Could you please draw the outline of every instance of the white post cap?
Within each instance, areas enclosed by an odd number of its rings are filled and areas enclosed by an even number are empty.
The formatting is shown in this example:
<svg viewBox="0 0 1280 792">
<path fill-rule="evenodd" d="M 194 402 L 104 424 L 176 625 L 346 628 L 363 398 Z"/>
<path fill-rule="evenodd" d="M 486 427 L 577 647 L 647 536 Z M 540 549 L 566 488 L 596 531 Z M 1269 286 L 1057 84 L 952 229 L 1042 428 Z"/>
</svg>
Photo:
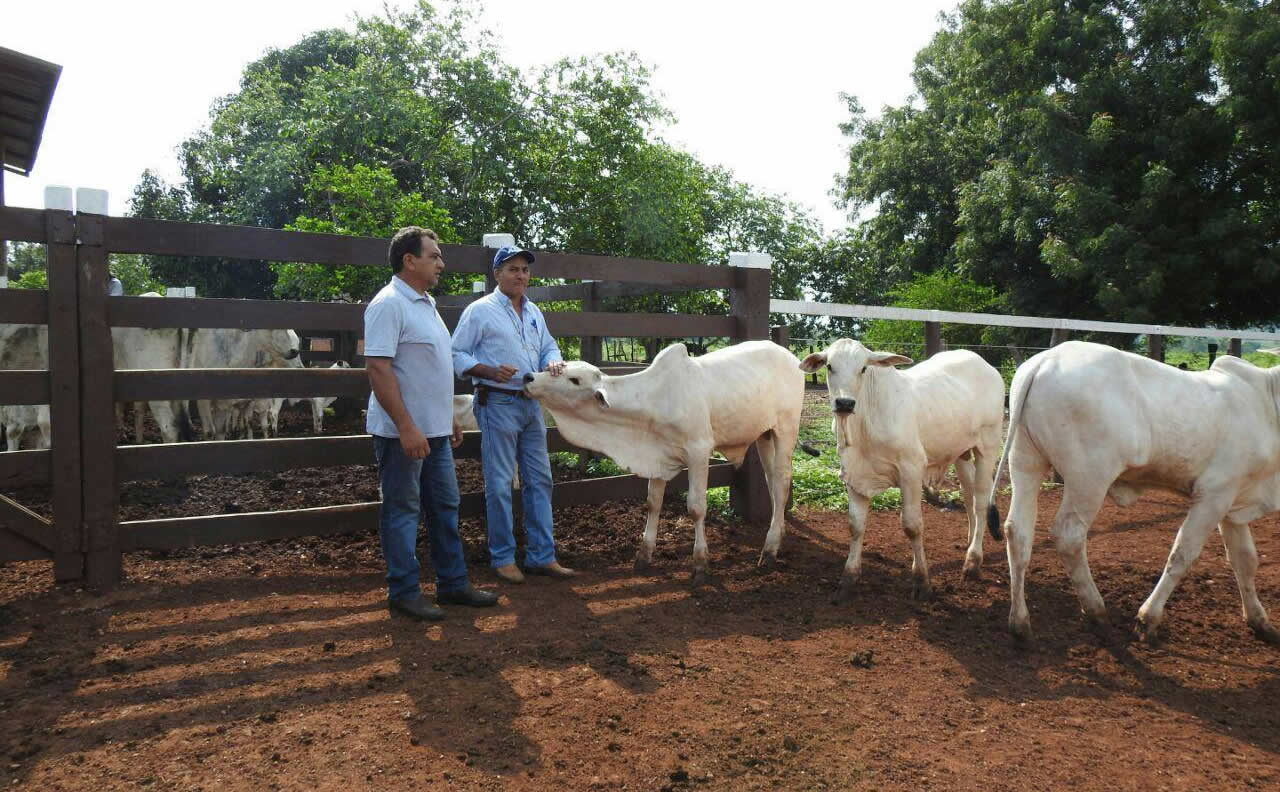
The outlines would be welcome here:
<svg viewBox="0 0 1280 792">
<path fill-rule="evenodd" d="M 473 294 L 483 294 L 486 289 L 486 281 L 472 281 L 472 290 Z"/>
<path fill-rule="evenodd" d="M 5 289 L 9 288 L 9 280 L 7 275 L 0 275 L 0 289 Z"/>
<path fill-rule="evenodd" d="M 108 194 L 106 190 L 82 187 L 76 189 L 76 203 L 78 212 L 91 214 L 108 215 Z"/>
<path fill-rule="evenodd" d="M 729 266 L 740 267 L 771 269 L 772 265 L 772 257 L 766 252 L 731 252 L 729 255 Z"/>
<path fill-rule="evenodd" d="M 496 249 L 509 246 L 515 246 L 514 235 L 507 233 L 490 233 L 483 235 L 482 244 L 486 247 Z"/>
<path fill-rule="evenodd" d="M 69 186 L 57 185 L 47 185 L 44 190 L 44 205 L 46 209 L 69 211 L 74 211 L 73 198 L 72 190 Z"/>
<path fill-rule="evenodd" d="M 183 296 L 193 298 L 197 296 L 195 286 L 187 286 L 183 288 Z"/>
</svg>

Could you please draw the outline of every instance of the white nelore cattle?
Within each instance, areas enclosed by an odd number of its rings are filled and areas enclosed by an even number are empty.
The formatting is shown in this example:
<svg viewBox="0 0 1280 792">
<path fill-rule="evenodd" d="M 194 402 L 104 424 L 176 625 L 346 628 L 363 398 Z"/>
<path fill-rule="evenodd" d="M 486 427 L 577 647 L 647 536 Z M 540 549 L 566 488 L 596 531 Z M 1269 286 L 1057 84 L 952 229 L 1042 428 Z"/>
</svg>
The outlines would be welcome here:
<svg viewBox="0 0 1280 792">
<path fill-rule="evenodd" d="M 717 450 L 736 466 L 741 465 L 752 442 L 757 443 L 772 498 L 772 519 L 761 557 L 762 565 L 774 561 L 784 530 L 784 510 L 791 482 L 791 455 L 796 445 L 805 384 L 796 359 L 787 349 L 767 341 L 745 342 L 692 359 L 682 343 L 663 349 L 646 370 L 625 376 L 608 376 L 587 362 L 569 362 L 560 377 L 544 372 L 525 375 L 525 389 L 553 415 L 562 436 L 574 445 L 606 454 L 631 472 L 649 479 L 646 524 L 635 567 L 642 572 L 651 562 L 665 486 L 686 466 L 689 472 L 688 509 L 694 521 L 693 584 L 706 580 L 707 553 L 704 525 L 709 458 Z"/>
<path fill-rule="evenodd" d="M 473 395 L 453 395 L 453 420 L 460 426 L 463 431 L 480 431 L 473 409 Z"/>
<path fill-rule="evenodd" d="M 1023 587 L 1031 551 L 1040 485 L 1051 466 L 1063 479 L 1062 501 L 1050 531 L 1086 617 L 1105 620 L 1105 605 L 1089 571 L 1086 549 L 1087 532 L 1106 496 L 1123 506 L 1133 502 L 1145 488 L 1162 488 L 1189 495 L 1192 505 L 1176 536 L 1161 578 L 1136 615 L 1144 636 L 1153 639 L 1162 620 L 1167 599 L 1201 551 L 1211 529 L 1217 525 L 1238 584 L 1246 622 L 1258 636 L 1274 644 L 1280 640 L 1256 594 L 1254 581 L 1258 560 L 1248 522 L 1280 509 L 1280 368 L 1263 370 L 1235 357 L 1219 357 L 1207 372 L 1187 372 L 1143 357 L 1098 344 L 1069 341 L 1031 357 L 1018 368 L 1011 386 L 1009 438 L 1005 448 L 1014 492 L 1007 521 L 1011 603 L 1009 627 L 1023 641 L 1032 636 Z M 999 538 L 999 515 L 993 503 L 988 515 L 988 527 Z"/>
<path fill-rule="evenodd" d="M 183 349 L 183 368 L 300 367 L 298 335 L 292 330 L 245 330 L 217 328 L 193 331 L 193 338 Z M 237 400 L 197 400 L 203 435 L 224 441 L 233 415 L 248 412 L 248 406 L 236 404 Z"/>
<path fill-rule="evenodd" d="M 873 351 L 856 341 L 842 337 L 820 353 L 808 355 L 799 368 L 811 373 L 825 366 L 841 468 L 849 500 L 850 548 L 840 586 L 840 597 L 848 597 L 861 572 L 861 549 L 871 497 L 892 486 L 901 488 L 902 526 L 912 548 L 913 596 L 927 597 L 932 589 L 923 545 L 922 486 L 939 482 L 954 463 L 969 521 L 969 542 L 964 568 L 965 577 L 977 577 L 983 558 L 981 521 L 989 497 L 987 487 L 1000 445 L 1004 410 L 1004 385 L 999 372 L 975 354 L 964 349 L 940 353 L 903 372 L 893 367 L 912 363 L 912 359 L 896 354 Z"/>
<path fill-rule="evenodd" d="M 326 397 L 257 399 L 253 401 L 249 408 L 249 424 L 258 423 L 263 437 L 271 437 L 278 436 L 278 420 L 281 409 L 286 405 L 307 403 L 312 415 L 313 432 L 318 435 L 322 432 L 324 411 L 336 401 L 337 397 L 330 396 Z M 328 368 L 349 368 L 347 361 L 337 361 Z M 250 440 L 252 435 L 250 430 Z"/>
<path fill-rule="evenodd" d="M 12 451 L 20 450 L 24 437 L 29 434 L 35 434 L 33 442 L 29 440 L 28 445 L 38 449 L 47 449 L 51 447 L 50 409 L 48 405 L 1 405 L 0 410 L 0 423 L 5 429 L 7 450 Z"/>
</svg>

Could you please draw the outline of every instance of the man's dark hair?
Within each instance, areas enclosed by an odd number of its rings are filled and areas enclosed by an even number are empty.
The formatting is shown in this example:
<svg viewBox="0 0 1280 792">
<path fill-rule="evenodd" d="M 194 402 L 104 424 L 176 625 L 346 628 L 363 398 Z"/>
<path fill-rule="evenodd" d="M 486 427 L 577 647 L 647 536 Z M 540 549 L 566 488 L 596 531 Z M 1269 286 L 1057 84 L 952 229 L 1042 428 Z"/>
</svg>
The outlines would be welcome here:
<svg viewBox="0 0 1280 792">
<path fill-rule="evenodd" d="M 422 245 L 421 241 L 424 237 L 439 242 L 439 236 L 432 230 L 416 226 L 409 226 L 399 230 L 394 236 L 389 247 L 388 262 L 393 273 L 399 273 L 403 266 L 403 258 L 405 254 L 421 255 Z"/>
</svg>

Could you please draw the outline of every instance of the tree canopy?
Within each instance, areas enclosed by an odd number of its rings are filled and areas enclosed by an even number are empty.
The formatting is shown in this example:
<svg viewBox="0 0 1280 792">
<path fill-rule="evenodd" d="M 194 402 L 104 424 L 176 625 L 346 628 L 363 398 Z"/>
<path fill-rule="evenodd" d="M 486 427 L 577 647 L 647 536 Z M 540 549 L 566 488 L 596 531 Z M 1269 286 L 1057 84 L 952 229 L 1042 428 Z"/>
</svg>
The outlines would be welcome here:
<svg viewBox="0 0 1280 792">
<path fill-rule="evenodd" d="M 1239 325 L 1274 320 L 1270 294 L 1280 279 L 1276 136 L 1280 65 L 1280 16 L 1274 3 L 1257 0 L 965 0 L 915 60 L 913 100 L 873 118 L 849 96 L 850 165 L 841 187 L 851 212 L 874 206 L 878 213 L 863 225 L 864 237 L 887 267 L 904 272 L 953 271 L 1008 293 L 1011 308 L 1020 313 L 1141 322 Z"/>
<path fill-rule="evenodd" d="M 474 8 L 466 1 L 436 5 L 422 2 L 411 9 L 358 20 L 351 31 L 327 30 L 314 33 L 288 49 L 270 52 L 245 68 L 238 91 L 215 102 L 209 125 L 181 145 L 182 184 L 172 187 L 145 173 L 134 196 L 133 213 L 144 216 L 387 236 L 402 224 L 435 225 L 447 240 L 476 244 L 485 232 L 507 231 L 526 247 L 705 264 L 725 264 L 729 249 L 767 250 L 783 261 L 793 246 L 814 241 L 821 233 L 817 222 L 781 197 L 764 195 L 663 141 L 657 131 L 672 118 L 649 85 L 650 70 L 634 56 L 619 54 L 559 62 L 528 76 L 508 64 L 493 36 L 476 28 Z M 157 260 L 157 274 L 201 286 L 202 292 L 227 296 L 367 297 L 373 284 L 389 276 L 385 269 L 372 274 L 295 265 L 235 262 L 233 277 L 225 262 L 188 262 Z M 779 278 L 779 288 L 798 296 L 799 274 Z M 714 294 L 685 300 L 717 301 Z"/>
</svg>

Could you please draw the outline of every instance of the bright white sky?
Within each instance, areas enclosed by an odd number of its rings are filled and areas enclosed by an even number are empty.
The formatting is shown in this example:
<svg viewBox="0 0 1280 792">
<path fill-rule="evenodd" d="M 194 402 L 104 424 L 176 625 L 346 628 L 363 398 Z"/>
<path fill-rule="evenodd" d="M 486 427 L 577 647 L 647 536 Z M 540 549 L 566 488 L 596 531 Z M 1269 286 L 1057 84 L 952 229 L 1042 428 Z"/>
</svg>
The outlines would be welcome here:
<svg viewBox="0 0 1280 792">
<path fill-rule="evenodd" d="M 831 232 L 846 223 L 827 193 L 846 163 L 839 123 L 848 118 L 838 92 L 854 94 L 870 110 L 903 103 L 911 91 L 910 72 L 915 54 L 939 28 L 938 13 L 951 10 L 958 0 L 791 0 L 781 3 L 750 0 L 486 0 L 484 20 L 506 46 L 508 61 L 522 69 L 561 58 L 630 49 L 655 68 L 654 84 L 678 119 L 662 136 L 707 162 L 730 167 L 739 179 L 808 206 Z M 326 27 L 350 27 L 353 14 L 377 15 L 384 0 L 67 0 L 7 3 L 0 28 L 1 45 L 63 66 L 32 177 L 5 174 L 6 204 L 41 208 L 46 184 L 108 189 L 111 214 L 125 214 L 126 201 L 144 168 L 152 168 L 170 182 L 179 182 L 176 146 L 207 123 L 211 101 L 236 90 L 243 67 L 270 48 L 287 48 L 309 32 Z"/>
</svg>

